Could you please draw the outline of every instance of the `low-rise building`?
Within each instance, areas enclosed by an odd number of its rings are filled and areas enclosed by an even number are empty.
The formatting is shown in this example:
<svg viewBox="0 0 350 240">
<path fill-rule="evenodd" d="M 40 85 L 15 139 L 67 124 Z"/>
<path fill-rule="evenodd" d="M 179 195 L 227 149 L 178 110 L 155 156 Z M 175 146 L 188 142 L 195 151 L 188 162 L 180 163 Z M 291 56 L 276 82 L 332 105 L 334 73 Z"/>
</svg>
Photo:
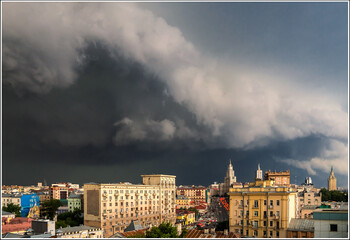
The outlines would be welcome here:
<svg viewBox="0 0 350 240">
<path fill-rule="evenodd" d="M 83 209 L 81 208 L 82 204 L 82 201 L 83 195 L 79 194 L 70 194 L 68 198 L 68 211 L 72 212 L 77 209 L 79 210 Z"/>
<path fill-rule="evenodd" d="M 7 205 L 11 203 L 18 206 L 21 206 L 21 199 L 22 195 L 18 194 L 2 194 L 1 201 L 2 199 L 1 203 L 2 201 L 2 207 L 4 207 L 9 206 Z"/>
<path fill-rule="evenodd" d="M 183 220 L 185 221 L 181 221 L 183 225 L 187 225 L 191 224 L 195 222 L 195 212 L 187 210 L 176 210 L 176 215 L 177 215 L 176 219 L 179 220 Z"/>
<path fill-rule="evenodd" d="M 55 221 L 50 220 L 46 219 L 37 219 L 39 220 L 35 220 L 31 221 L 31 227 L 33 231 L 33 234 L 37 235 L 39 234 L 43 234 L 50 233 L 51 236 L 55 236 Z"/>
<path fill-rule="evenodd" d="M 314 222 L 313 220 L 305 219 L 300 219 L 292 218 L 290 222 L 287 231 L 287 238 L 313 238 L 314 236 Z"/>
<path fill-rule="evenodd" d="M 315 226 L 314 237 L 317 238 L 348 238 L 348 210 L 342 209 L 318 209 L 313 212 L 314 228 Z"/>
<path fill-rule="evenodd" d="M 60 228 L 56 230 L 56 237 L 59 238 L 103 238 L 103 229 L 101 228 L 93 227 L 82 225 L 81 226 L 69 227 L 64 228 Z"/>
<path fill-rule="evenodd" d="M 25 217 L 18 217 L 11 219 L 9 222 L 3 225 L 2 226 L 2 234 L 7 233 L 15 233 L 23 235 L 26 231 L 26 229 L 30 228 L 31 226 L 31 222 L 33 219 Z"/>
</svg>

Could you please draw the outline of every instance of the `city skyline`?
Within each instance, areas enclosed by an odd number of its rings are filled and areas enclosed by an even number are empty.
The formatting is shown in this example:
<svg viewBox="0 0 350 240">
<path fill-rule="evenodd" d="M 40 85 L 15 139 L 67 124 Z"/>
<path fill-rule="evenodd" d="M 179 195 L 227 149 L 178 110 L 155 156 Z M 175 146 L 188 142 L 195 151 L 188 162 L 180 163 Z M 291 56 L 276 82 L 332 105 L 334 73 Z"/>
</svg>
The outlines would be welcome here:
<svg viewBox="0 0 350 240">
<path fill-rule="evenodd" d="M 348 3 L 295 3 L 98 3 L 2 3 L 3 38 L 2 111 L 3 120 L 2 179 L 4 185 L 42 182 L 45 178 L 48 183 L 67 181 L 80 183 L 128 181 L 134 183 L 141 182 L 140 174 L 168 174 L 177 176 L 177 184 L 209 185 L 215 181 L 222 182 L 230 159 L 238 182 L 252 182 L 259 162 L 263 171 L 291 171 L 291 183 L 301 184 L 309 176 L 317 187 L 326 187 L 330 170 L 333 165 L 338 187 L 348 188 Z"/>
</svg>

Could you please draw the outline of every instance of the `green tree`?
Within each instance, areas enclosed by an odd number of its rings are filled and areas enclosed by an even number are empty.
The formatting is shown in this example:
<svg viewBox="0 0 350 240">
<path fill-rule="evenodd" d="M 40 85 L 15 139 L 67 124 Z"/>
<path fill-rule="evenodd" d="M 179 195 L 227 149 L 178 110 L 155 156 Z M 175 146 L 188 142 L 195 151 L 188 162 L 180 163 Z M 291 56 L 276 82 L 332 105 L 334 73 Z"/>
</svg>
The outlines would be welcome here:
<svg viewBox="0 0 350 240">
<path fill-rule="evenodd" d="M 17 216 L 15 217 L 20 217 L 21 215 L 21 207 L 12 203 L 10 203 L 6 206 L 2 207 L 2 210 L 8 212 L 13 213 Z"/>
<path fill-rule="evenodd" d="M 53 220 L 59 207 L 61 206 L 61 201 L 56 199 L 51 199 L 53 200 L 46 201 L 41 204 L 41 217 L 46 217 L 52 220 Z"/>
<path fill-rule="evenodd" d="M 152 227 L 151 230 L 147 231 L 146 232 L 146 238 L 178 238 L 183 236 L 179 235 L 178 235 L 176 227 L 173 227 L 171 223 L 163 223 L 156 227 Z"/>
<path fill-rule="evenodd" d="M 329 201 L 344 202 L 348 202 L 348 194 L 346 192 L 338 191 L 330 191 L 325 188 L 323 188 L 319 191 L 322 193 L 322 201 Z"/>
<path fill-rule="evenodd" d="M 72 212 L 66 212 L 58 215 L 57 217 L 56 228 L 63 227 L 67 227 L 68 225 L 72 227 L 74 226 L 78 226 L 81 224 L 83 224 L 84 220 L 82 216 L 82 212 L 80 209 L 76 209 Z"/>
</svg>

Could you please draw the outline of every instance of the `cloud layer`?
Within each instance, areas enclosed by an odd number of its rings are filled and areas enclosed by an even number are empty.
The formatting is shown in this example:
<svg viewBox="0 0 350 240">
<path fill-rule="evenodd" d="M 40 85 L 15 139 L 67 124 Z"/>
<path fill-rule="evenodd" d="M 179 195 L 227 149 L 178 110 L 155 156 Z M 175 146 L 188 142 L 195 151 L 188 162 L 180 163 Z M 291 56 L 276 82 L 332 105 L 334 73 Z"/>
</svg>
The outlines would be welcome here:
<svg viewBox="0 0 350 240">
<path fill-rule="evenodd" d="M 5 83 L 13 86 L 19 93 L 28 90 L 38 94 L 48 94 L 53 88 L 66 88 L 72 86 L 77 78 L 77 69 L 85 64 L 86 58 L 82 51 L 89 42 L 100 42 L 107 46 L 111 57 L 121 54 L 126 58 L 141 64 L 151 74 L 155 75 L 166 87 L 165 93 L 194 115 L 197 124 L 205 127 L 207 131 L 203 133 L 191 128 L 178 118 L 163 118 L 153 119 L 148 117 L 135 119 L 126 115 L 114 120 L 115 134 L 112 141 L 118 146 L 143 141 L 169 141 L 173 139 L 192 139 L 205 142 L 210 147 L 239 148 L 248 149 L 265 146 L 272 141 L 283 141 L 315 135 L 321 135 L 330 139 L 329 149 L 325 149 L 322 156 L 317 156 L 303 162 L 285 161 L 301 168 L 307 167 L 310 174 L 314 174 L 315 168 L 326 171 L 329 163 L 340 164 L 339 173 L 347 174 L 343 167 L 347 164 L 347 157 L 348 113 L 341 108 L 340 104 L 330 97 L 294 83 L 292 79 L 300 75 L 287 74 L 269 69 L 255 69 L 251 66 L 224 63 L 214 57 L 203 56 L 182 34 L 180 30 L 170 25 L 163 19 L 131 3 L 106 3 L 102 4 L 60 3 L 5 3 L 3 13 L 3 78 Z M 70 139 L 57 133 L 57 139 Z M 82 141 L 87 138 L 92 136 L 83 136 Z"/>
</svg>

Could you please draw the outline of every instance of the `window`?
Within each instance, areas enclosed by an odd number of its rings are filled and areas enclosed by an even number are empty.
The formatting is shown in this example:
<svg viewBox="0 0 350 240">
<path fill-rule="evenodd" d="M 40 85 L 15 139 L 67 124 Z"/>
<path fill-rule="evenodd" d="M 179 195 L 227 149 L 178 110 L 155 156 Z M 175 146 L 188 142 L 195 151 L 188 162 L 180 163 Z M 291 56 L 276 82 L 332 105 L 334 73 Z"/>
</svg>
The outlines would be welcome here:
<svg viewBox="0 0 350 240">
<path fill-rule="evenodd" d="M 270 231 L 270 235 L 272 238 L 273 233 L 274 232 Z"/>
<path fill-rule="evenodd" d="M 267 223 L 268 222 L 264 221 L 264 225 L 266 228 Z"/>
<path fill-rule="evenodd" d="M 273 221 L 270 221 L 270 227 L 274 226 L 273 225 Z"/>
<path fill-rule="evenodd" d="M 254 216 L 258 216 L 258 211 L 254 211 Z"/>
<path fill-rule="evenodd" d="M 257 208 L 258 208 L 258 200 L 255 200 L 254 203 L 254 207 Z"/>
<path fill-rule="evenodd" d="M 273 200 L 270 200 L 270 205 L 273 206 Z"/>
<path fill-rule="evenodd" d="M 273 217 L 273 211 L 270 211 L 270 217 Z"/>
<path fill-rule="evenodd" d="M 279 211 L 276 211 L 276 216 L 279 217 Z"/>
<path fill-rule="evenodd" d="M 246 231 L 246 235 L 248 236 L 249 235 L 249 231 L 247 229 Z"/>
<path fill-rule="evenodd" d="M 279 235 L 279 231 L 276 232 L 276 236 L 278 239 Z"/>
<path fill-rule="evenodd" d="M 254 232 L 254 236 L 257 236 L 258 233 L 255 229 Z"/>
<path fill-rule="evenodd" d="M 263 235 L 266 236 L 266 231 L 263 231 Z"/>
<path fill-rule="evenodd" d="M 278 199 L 276 202 L 277 207 L 278 206 L 280 205 L 280 201 Z"/>
<path fill-rule="evenodd" d="M 264 211 L 264 218 L 267 218 L 267 213 L 268 212 Z"/>
<path fill-rule="evenodd" d="M 338 231 L 337 228 L 337 224 L 330 224 L 330 231 L 333 232 L 337 232 Z"/>
<path fill-rule="evenodd" d="M 264 201 L 264 205 L 266 206 L 267 205 L 267 201 L 265 199 Z"/>
</svg>

